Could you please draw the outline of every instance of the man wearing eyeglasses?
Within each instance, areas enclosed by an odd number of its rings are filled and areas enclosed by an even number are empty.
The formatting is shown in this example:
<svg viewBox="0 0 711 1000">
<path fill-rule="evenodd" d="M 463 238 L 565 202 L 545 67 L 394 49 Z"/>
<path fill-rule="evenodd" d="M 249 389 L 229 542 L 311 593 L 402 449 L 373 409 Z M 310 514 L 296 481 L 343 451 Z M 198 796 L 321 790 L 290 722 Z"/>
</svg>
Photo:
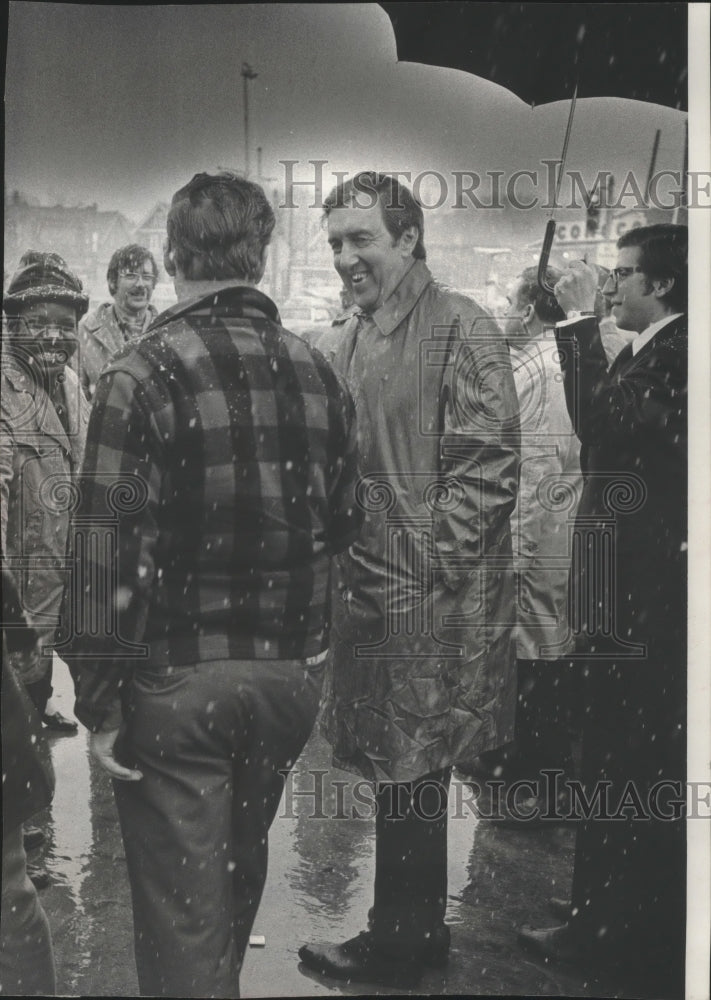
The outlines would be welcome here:
<svg viewBox="0 0 711 1000">
<path fill-rule="evenodd" d="M 150 302 L 158 276 L 157 263 L 148 249 L 136 244 L 131 244 L 114 251 L 107 270 L 107 283 L 113 301 L 102 304 L 83 319 L 79 327 L 80 344 L 77 359 L 82 384 L 87 398 L 92 398 L 99 373 L 119 351 L 142 335 L 158 314 Z"/>
<path fill-rule="evenodd" d="M 664 224 L 630 230 L 618 242 L 618 261 L 602 289 L 618 327 L 636 334 L 609 367 L 594 310 L 597 272 L 582 261 L 574 262 L 555 286 L 556 297 L 569 319 L 556 327 L 568 409 L 580 441 L 584 486 L 573 542 L 572 615 L 577 625 L 578 653 L 586 662 L 582 776 L 588 799 L 607 782 L 606 815 L 598 813 L 579 825 L 569 921 L 560 927 L 522 931 L 522 942 L 548 958 L 592 960 L 597 968 L 608 964 L 626 971 L 629 989 L 666 996 L 683 996 L 685 903 L 685 830 L 680 808 L 684 798 L 686 726 L 687 319 L 687 228 Z M 630 796 L 641 805 L 629 809 Z"/>
</svg>

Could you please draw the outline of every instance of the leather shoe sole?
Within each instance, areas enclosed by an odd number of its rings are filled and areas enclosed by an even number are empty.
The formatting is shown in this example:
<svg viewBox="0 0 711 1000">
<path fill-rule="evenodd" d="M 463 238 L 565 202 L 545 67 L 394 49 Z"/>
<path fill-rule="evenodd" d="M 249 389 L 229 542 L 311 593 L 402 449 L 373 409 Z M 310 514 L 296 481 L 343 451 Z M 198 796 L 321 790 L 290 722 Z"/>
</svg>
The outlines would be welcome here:
<svg viewBox="0 0 711 1000">
<path fill-rule="evenodd" d="M 371 932 L 363 932 L 356 937 L 339 945 L 325 942 L 301 947 L 298 954 L 304 965 L 322 975 L 340 980 L 378 983 L 383 985 L 406 988 L 414 987 L 419 983 L 423 970 L 422 964 L 412 959 L 392 959 L 375 951 Z"/>
</svg>

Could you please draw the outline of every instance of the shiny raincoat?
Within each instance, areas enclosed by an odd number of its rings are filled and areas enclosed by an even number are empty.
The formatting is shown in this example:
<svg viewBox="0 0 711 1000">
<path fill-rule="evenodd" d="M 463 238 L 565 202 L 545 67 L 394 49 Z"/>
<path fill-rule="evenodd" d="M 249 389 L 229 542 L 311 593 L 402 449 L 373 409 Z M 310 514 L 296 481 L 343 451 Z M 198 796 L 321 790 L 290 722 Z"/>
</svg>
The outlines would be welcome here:
<svg viewBox="0 0 711 1000">
<path fill-rule="evenodd" d="M 339 591 L 334 600 L 333 658 L 323 717 L 323 730 L 334 747 L 334 763 L 375 780 L 409 781 L 512 740 L 516 686 L 512 634 L 514 592 L 509 518 L 516 502 L 519 456 L 518 407 L 507 347 L 497 326 L 472 300 L 438 286 L 423 262 L 417 260 L 387 301 L 372 316 L 356 315 L 347 323 L 333 363 L 347 378 L 357 410 L 361 478 L 358 498 L 366 513 L 360 538 L 339 560 Z"/>
<path fill-rule="evenodd" d="M 582 491 L 582 476 L 580 466 L 580 445 L 568 413 L 555 336 L 551 330 L 522 344 L 511 344 L 511 360 L 520 409 L 521 435 L 521 465 L 518 501 L 512 520 L 514 559 L 518 585 L 515 639 L 518 659 L 530 660 L 557 660 L 573 650 L 573 640 L 568 615 L 568 593 L 571 556 L 571 536 Z"/>
<path fill-rule="evenodd" d="M 29 621 L 38 632 L 42 644 L 53 644 L 67 575 L 67 549 L 71 512 L 71 482 L 82 462 L 90 406 L 85 399 L 76 375 L 68 365 L 64 371 L 64 400 L 67 410 L 68 434 L 59 418 L 50 397 L 40 383 L 9 353 L 3 355 L 0 433 L 0 483 L 2 548 L 19 585 L 23 606 Z M 27 683 L 39 678 L 24 676 Z"/>
</svg>

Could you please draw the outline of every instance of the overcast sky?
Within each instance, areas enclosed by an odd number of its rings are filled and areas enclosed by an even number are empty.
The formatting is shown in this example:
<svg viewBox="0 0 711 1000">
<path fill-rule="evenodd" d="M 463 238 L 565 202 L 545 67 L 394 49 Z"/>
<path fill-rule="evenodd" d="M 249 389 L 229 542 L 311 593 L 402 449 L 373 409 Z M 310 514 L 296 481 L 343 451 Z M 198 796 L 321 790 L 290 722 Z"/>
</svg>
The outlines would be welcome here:
<svg viewBox="0 0 711 1000">
<path fill-rule="evenodd" d="M 246 60 L 259 75 L 249 86 L 252 170 L 256 167 L 256 146 L 263 147 L 263 175 L 276 179 L 269 186 L 283 185 L 285 159 L 299 160 L 296 177 L 313 177 L 309 159 L 327 160 L 324 185 L 330 185 L 330 171 L 365 168 L 439 172 L 536 169 L 541 159 L 559 156 L 568 108 L 566 102 L 531 109 L 509 92 L 477 77 L 451 70 L 398 63 L 390 20 L 378 4 L 245 4 L 166 6 L 118 6 L 16 2 L 10 8 L 6 92 L 6 185 L 49 203 L 97 203 L 104 208 L 118 208 L 137 222 L 159 198 L 165 200 L 196 171 L 224 166 L 244 167 L 243 86 L 240 70 Z M 568 165 L 591 176 L 596 170 L 637 171 L 642 183 L 646 176 L 656 127 L 662 130 L 657 169 L 681 170 L 685 114 L 636 101 L 579 100 Z"/>
</svg>

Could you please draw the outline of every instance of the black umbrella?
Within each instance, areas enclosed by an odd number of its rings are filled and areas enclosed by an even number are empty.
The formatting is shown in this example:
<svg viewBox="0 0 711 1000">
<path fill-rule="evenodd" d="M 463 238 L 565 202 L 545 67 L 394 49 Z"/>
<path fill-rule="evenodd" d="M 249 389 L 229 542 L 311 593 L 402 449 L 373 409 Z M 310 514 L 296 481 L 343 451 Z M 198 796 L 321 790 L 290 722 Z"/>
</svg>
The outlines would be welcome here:
<svg viewBox="0 0 711 1000">
<path fill-rule="evenodd" d="M 393 23 L 399 60 L 460 69 L 502 85 L 532 106 L 572 98 L 558 178 L 558 186 L 562 179 L 577 97 L 621 97 L 656 103 L 687 111 L 687 9 L 685 4 L 656 3 L 594 3 L 588 4 L 444 2 L 432 3 L 381 3 Z M 544 278 L 555 229 L 553 217 L 548 222 L 539 267 L 539 283 L 548 291 Z"/>
</svg>

